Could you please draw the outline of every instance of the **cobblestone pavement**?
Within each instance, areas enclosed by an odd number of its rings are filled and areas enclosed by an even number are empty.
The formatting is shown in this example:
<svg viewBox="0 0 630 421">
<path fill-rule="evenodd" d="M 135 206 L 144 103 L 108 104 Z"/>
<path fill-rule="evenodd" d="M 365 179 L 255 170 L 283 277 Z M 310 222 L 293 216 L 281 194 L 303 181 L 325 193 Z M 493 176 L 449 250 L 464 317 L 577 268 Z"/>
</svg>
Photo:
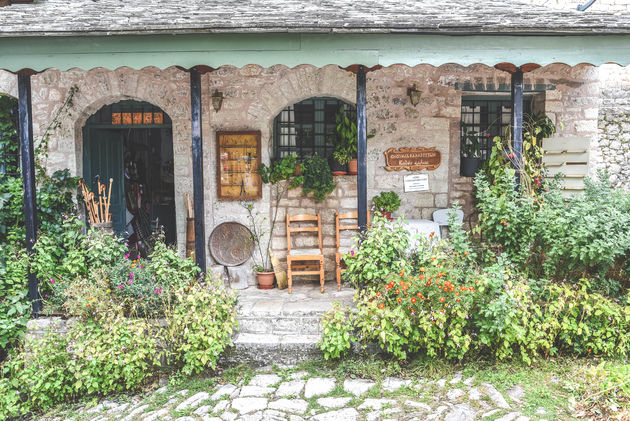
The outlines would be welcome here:
<svg viewBox="0 0 630 421">
<path fill-rule="evenodd" d="M 300 372 L 279 375 L 266 368 L 257 370 L 252 378 L 232 384 L 220 384 L 204 390 L 200 387 L 193 391 L 165 386 L 142 395 L 102 401 L 92 406 L 77 406 L 53 416 L 44 416 L 38 419 L 53 420 L 83 420 L 104 421 L 108 420 L 139 421 L 177 420 L 182 421 L 231 421 L 236 420 L 259 421 L 290 421 L 311 420 L 318 421 L 359 420 L 441 420 L 452 421 L 481 420 L 524 421 L 532 419 L 558 419 L 557 415 L 548 413 L 541 406 L 532 413 L 531 405 L 525 417 L 524 390 L 516 385 L 502 394 L 491 384 L 479 381 L 474 377 L 464 378 L 459 372 L 451 377 L 432 381 L 417 379 L 387 378 L 377 383 L 371 380 L 348 378 L 341 381 L 331 377 L 319 377 Z"/>
</svg>

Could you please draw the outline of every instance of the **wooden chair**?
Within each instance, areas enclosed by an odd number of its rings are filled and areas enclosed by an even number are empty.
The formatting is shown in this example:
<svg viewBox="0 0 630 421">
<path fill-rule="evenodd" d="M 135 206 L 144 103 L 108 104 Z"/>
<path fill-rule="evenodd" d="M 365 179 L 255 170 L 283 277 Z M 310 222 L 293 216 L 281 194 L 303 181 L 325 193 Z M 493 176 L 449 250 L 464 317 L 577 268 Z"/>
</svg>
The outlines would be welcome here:
<svg viewBox="0 0 630 421">
<path fill-rule="evenodd" d="M 288 289 L 289 295 L 292 291 L 292 281 L 294 275 L 319 275 L 320 279 L 320 291 L 324 293 L 324 258 L 322 246 L 321 216 L 318 212 L 316 215 L 308 214 L 303 214 L 292 216 L 286 215 L 286 224 L 287 246 L 288 247 L 287 258 Z M 292 247 L 291 234 L 296 232 L 317 233 L 318 248 L 300 249 Z M 315 222 L 317 226 L 304 226 L 302 225 Z M 295 226 L 297 222 L 301 226 Z"/>
<path fill-rule="evenodd" d="M 349 250 L 345 249 L 340 246 L 340 237 L 341 231 L 351 230 L 358 231 L 358 212 L 353 212 L 341 213 L 337 212 L 335 214 L 336 236 L 336 276 L 338 291 L 341 289 L 341 273 L 346 270 L 343 260 L 344 256 L 349 253 Z M 354 224 L 348 225 L 341 225 L 343 220 L 354 220 Z M 368 227 L 370 222 L 370 214 L 368 210 L 367 219 Z"/>
</svg>

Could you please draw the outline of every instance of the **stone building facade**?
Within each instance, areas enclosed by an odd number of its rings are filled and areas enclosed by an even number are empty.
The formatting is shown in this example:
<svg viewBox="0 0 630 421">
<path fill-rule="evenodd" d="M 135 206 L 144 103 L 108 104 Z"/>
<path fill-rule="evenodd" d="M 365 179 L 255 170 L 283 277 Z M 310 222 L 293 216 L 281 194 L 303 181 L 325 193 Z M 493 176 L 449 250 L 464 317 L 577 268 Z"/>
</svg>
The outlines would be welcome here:
<svg viewBox="0 0 630 421">
<path fill-rule="evenodd" d="M 394 65 L 367 73 L 367 86 L 368 138 L 368 200 L 382 191 L 396 190 L 403 203 L 397 214 L 412 219 L 430 219 L 433 211 L 460 202 L 468 216 L 472 211 L 472 179 L 460 176 L 460 127 L 462 98 L 471 95 L 510 95 L 507 91 L 495 92 L 510 83 L 509 74 L 484 65 L 462 66 L 448 63 L 439 67 Z M 161 108 L 172 119 L 177 241 L 182 252 L 185 244 L 185 193 L 192 193 L 192 176 L 189 74 L 173 66 L 163 70 L 152 67 L 136 70 L 122 67 L 115 70 L 47 70 L 32 77 L 34 137 L 41 136 L 73 87 L 78 88 L 70 107 L 59 116 L 59 126 L 51 133 L 47 166 L 52 171 L 68 167 L 73 175 L 82 176 L 82 129 L 89 117 L 103 106 L 130 99 L 150 103 Z M 223 66 L 202 76 L 203 109 L 202 114 L 206 236 L 221 222 L 236 221 L 248 225 L 247 215 L 240 202 L 217 200 L 215 132 L 230 130 L 260 130 L 262 141 L 262 162 L 270 163 L 275 117 L 286 107 L 308 98 L 333 97 L 354 104 L 356 92 L 355 75 L 336 66 L 317 67 L 303 65 L 292 68 L 280 65 L 266 68 L 256 65 L 240 67 Z M 591 138 L 591 169 L 608 168 L 616 184 L 628 188 L 630 137 L 630 69 L 616 66 L 565 65 L 553 64 L 525 74 L 525 87 L 533 96 L 534 107 L 565 127 L 557 136 L 578 136 Z M 320 211 L 322 216 L 327 279 L 333 279 L 335 246 L 334 213 L 355 210 L 357 193 L 356 177 L 339 176 L 334 179 L 338 188 L 321 204 L 293 189 L 282 201 L 272 247 L 282 262 L 286 254 L 284 215 Z M 392 147 L 433 147 L 441 152 L 441 164 L 436 170 L 416 172 L 428 175 L 429 191 L 404 193 L 403 178 L 409 171 L 392 172 L 385 170 L 384 150 Z M 17 96 L 16 75 L 0 70 L 0 93 Z M 253 202 L 258 213 L 269 216 L 272 202 L 269 187 L 264 185 L 262 199 Z M 208 99 L 216 89 L 224 94 L 222 108 L 216 113 Z M 417 106 L 410 105 L 406 90 L 413 85 L 423 93 Z"/>
</svg>

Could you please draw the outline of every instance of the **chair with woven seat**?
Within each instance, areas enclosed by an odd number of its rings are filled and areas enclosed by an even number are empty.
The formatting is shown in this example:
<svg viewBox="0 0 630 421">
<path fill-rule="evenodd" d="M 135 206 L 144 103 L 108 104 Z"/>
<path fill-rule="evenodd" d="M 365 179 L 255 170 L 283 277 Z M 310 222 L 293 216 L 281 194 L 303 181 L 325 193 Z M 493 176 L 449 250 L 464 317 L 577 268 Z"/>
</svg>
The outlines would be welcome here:
<svg viewBox="0 0 630 421">
<path fill-rule="evenodd" d="M 338 290 L 339 292 L 341 288 L 341 275 L 346 269 L 343 261 L 343 257 L 350 252 L 350 247 L 342 246 L 341 243 L 341 232 L 350 230 L 358 232 L 358 211 L 342 213 L 336 212 L 335 214 L 336 236 L 336 278 Z M 342 225 L 343 221 L 347 221 L 352 219 L 354 223 L 350 224 L 345 222 L 346 225 Z M 368 227 L 370 222 L 370 214 L 368 210 L 367 219 Z"/>
<path fill-rule="evenodd" d="M 293 276 L 298 275 L 319 275 L 320 281 L 320 291 L 324 293 L 324 258 L 322 246 L 321 215 L 318 212 L 316 215 L 308 214 L 303 214 L 292 216 L 286 215 L 287 255 L 288 293 L 292 293 L 292 286 Z M 293 233 L 317 234 L 317 248 L 293 248 L 291 237 Z"/>
</svg>

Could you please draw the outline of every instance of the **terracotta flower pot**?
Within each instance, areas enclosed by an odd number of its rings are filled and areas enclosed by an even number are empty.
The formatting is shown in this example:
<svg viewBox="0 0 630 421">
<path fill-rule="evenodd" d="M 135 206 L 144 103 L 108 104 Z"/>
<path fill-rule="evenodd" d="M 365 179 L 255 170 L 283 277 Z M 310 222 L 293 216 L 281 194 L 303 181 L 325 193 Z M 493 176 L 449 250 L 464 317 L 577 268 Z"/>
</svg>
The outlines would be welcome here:
<svg viewBox="0 0 630 421">
<path fill-rule="evenodd" d="M 358 174 L 358 160 L 355 158 L 354 158 L 350 160 L 348 164 L 348 170 L 349 174 L 354 175 Z"/>
<path fill-rule="evenodd" d="M 391 215 L 393 213 L 389 212 L 381 211 L 380 212 L 387 220 L 391 222 L 393 219 Z"/>
<path fill-rule="evenodd" d="M 258 289 L 273 289 L 274 287 L 274 273 L 273 271 L 271 272 L 256 272 L 257 276 L 258 285 Z"/>
</svg>

